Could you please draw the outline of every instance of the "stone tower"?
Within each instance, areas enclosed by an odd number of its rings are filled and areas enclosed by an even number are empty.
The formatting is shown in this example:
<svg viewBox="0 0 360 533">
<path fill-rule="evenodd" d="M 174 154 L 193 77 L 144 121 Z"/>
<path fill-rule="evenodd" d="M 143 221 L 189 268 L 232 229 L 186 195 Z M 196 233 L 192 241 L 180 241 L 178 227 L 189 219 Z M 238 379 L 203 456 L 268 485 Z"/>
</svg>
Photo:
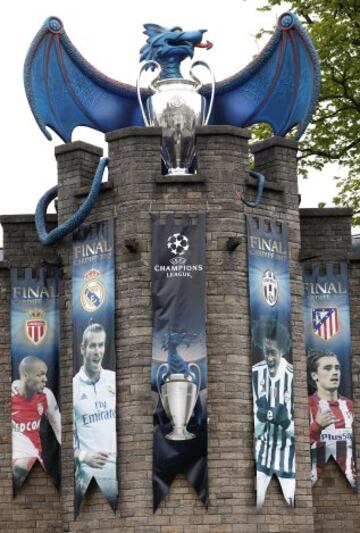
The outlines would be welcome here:
<svg viewBox="0 0 360 533">
<path fill-rule="evenodd" d="M 267 178 L 262 204 L 254 210 L 245 206 L 239 198 L 242 192 L 248 200 L 254 199 L 256 183 L 249 175 L 249 131 L 228 126 L 205 126 L 197 130 L 198 173 L 190 178 L 162 176 L 160 153 L 161 131 L 154 128 L 127 128 L 107 134 L 110 161 L 108 182 L 103 183 L 100 196 L 86 223 L 114 218 L 116 247 L 116 326 L 119 508 L 115 516 L 95 486 L 89 490 L 83 510 L 75 522 L 73 508 L 71 262 L 71 236 L 46 249 L 38 243 L 32 216 L 1 216 L 4 233 L 4 262 L 0 264 L 1 327 L 0 388 L 0 514 L 4 531 L 30 532 L 67 531 L 142 533 L 320 532 L 332 530 L 357 531 L 360 515 L 359 497 L 352 494 L 331 463 L 315 489 L 311 491 L 309 449 L 306 372 L 303 331 L 303 291 L 301 262 L 314 257 L 349 261 L 351 265 L 353 368 L 355 412 L 360 413 L 359 355 L 360 335 L 356 322 L 360 314 L 360 257 L 351 254 L 350 210 L 300 210 L 297 183 L 297 142 L 276 137 L 253 145 L 255 168 Z M 151 356 L 150 213 L 206 213 L 207 320 L 209 439 L 209 509 L 204 508 L 187 482 L 179 476 L 156 514 L 152 513 L 152 407 L 150 383 Z M 245 213 L 251 213 L 287 221 L 290 258 L 297 469 L 296 508 L 290 510 L 283 499 L 276 478 L 271 482 L 264 507 L 259 514 L 255 508 L 250 343 Z M 10 401 L 10 293 L 9 266 L 39 268 L 44 261 L 61 267 L 61 408 L 63 424 L 62 467 L 62 492 L 58 496 L 49 478 L 37 464 L 16 500 L 12 500 Z M 61 224 L 75 211 L 86 196 L 102 150 L 97 147 L 79 141 L 56 147 L 59 186 L 58 219 Z M 232 236 L 239 245 L 231 252 L 227 243 Z M 137 245 L 135 251 L 126 246 L 134 238 Z M 56 215 L 48 216 L 49 225 L 56 223 Z"/>
</svg>

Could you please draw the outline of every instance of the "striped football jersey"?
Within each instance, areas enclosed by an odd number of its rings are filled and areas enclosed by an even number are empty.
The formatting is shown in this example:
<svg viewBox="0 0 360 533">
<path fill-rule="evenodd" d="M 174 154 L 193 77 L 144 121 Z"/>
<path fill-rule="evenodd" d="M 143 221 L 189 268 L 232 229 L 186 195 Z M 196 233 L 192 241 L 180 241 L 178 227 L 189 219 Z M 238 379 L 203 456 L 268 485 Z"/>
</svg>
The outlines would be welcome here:
<svg viewBox="0 0 360 533">
<path fill-rule="evenodd" d="M 346 476 L 351 486 L 356 488 L 356 476 L 355 463 L 353 449 L 354 445 L 353 432 L 353 402 L 349 399 L 343 396 L 339 396 L 337 400 L 331 401 L 319 398 L 318 394 L 316 393 L 308 398 L 309 405 L 310 425 L 311 459 L 311 475 L 312 485 L 316 482 L 322 470 L 328 459 L 332 456 L 338 464 L 340 468 Z M 335 422 L 323 428 L 315 420 L 318 410 L 325 412 L 330 410 L 335 416 Z"/>
<path fill-rule="evenodd" d="M 281 477 L 288 478 L 295 478 L 295 446 L 293 412 L 293 366 L 282 357 L 275 377 L 270 376 L 266 361 L 262 361 L 252 366 L 252 381 L 254 412 L 255 442 L 255 457 L 257 470 L 270 476 L 274 473 Z M 272 413 L 282 405 L 286 410 L 288 422 L 286 429 L 281 425 L 272 421 Z M 268 407 L 268 420 L 263 421 L 258 418 L 258 401 L 265 403 Z"/>
</svg>

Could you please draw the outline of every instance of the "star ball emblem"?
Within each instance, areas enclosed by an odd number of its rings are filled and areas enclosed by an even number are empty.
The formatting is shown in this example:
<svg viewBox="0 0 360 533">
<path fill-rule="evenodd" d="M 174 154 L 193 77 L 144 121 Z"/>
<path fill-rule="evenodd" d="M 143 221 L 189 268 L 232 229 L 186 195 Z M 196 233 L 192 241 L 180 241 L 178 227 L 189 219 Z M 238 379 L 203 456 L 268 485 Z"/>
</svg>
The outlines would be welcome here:
<svg viewBox="0 0 360 533">
<path fill-rule="evenodd" d="M 179 233 L 176 233 L 168 237 L 167 244 L 167 246 L 170 252 L 176 256 L 180 256 L 184 254 L 185 252 L 189 250 L 189 240 L 186 236 Z"/>
</svg>

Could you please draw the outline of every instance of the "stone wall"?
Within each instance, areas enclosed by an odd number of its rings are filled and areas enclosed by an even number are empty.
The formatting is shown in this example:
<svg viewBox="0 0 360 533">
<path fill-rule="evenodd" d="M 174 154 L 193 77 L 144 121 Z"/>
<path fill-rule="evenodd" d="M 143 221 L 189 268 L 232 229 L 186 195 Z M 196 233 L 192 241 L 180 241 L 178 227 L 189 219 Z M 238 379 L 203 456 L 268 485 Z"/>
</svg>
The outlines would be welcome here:
<svg viewBox="0 0 360 533">
<path fill-rule="evenodd" d="M 253 211 L 239 200 L 242 193 L 251 201 L 255 196 L 254 180 L 248 177 L 248 131 L 230 127 L 201 127 L 197 133 L 198 174 L 190 180 L 166 177 L 161 174 L 160 147 L 160 131 L 152 128 L 129 128 L 108 134 L 110 166 L 108 182 L 103 184 L 99 199 L 87 222 L 113 217 L 115 221 L 116 255 L 116 325 L 119 507 L 115 516 L 96 487 L 91 487 L 79 517 L 74 521 L 73 502 L 72 401 L 71 237 L 67 237 L 56 247 L 44 248 L 37 243 L 32 220 L 15 217 L 3 217 L 5 261 L 0 269 L 1 324 L 0 393 L 0 453 L 3 460 L 0 465 L 0 515 L 6 517 L 6 530 L 30 532 L 55 531 L 120 531 L 126 533 L 226 533 L 306 532 L 321 531 L 324 510 L 316 493 L 327 494 L 324 480 L 312 495 L 310 480 L 306 372 L 303 344 L 303 292 L 300 257 L 312 249 L 310 234 L 301 251 L 296 162 L 296 142 L 277 138 L 257 144 L 253 149 L 256 169 L 267 176 L 263 203 Z M 152 513 L 152 402 L 150 386 L 151 352 L 150 213 L 193 213 L 206 212 L 207 316 L 209 440 L 209 509 L 204 508 L 189 485 L 181 476 L 173 483 L 169 494 L 156 513 Z M 292 302 L 293 351 L 295 382 L 295 421 L 297 441 L 297 478 L 296 509 L 291 509 L 286 505 L 276 480 L 271 481 L 263 511 L 255 513 L 252 406 L 245 213 L 259 214 L 288 221 Z M 39 266 L 43 258 L 62 265 L 61 294 L 61 406 L 63 422 L 62 471 L 63 486 L 61 498 L 57 495 L 48 478 L 37 465 L 15 500 L 11 499 L 11 473 L 10 414 L 9 277 L 6 266 Z M 99 148 L 79 141 L 56 148 L 59 178 L 58 218 L 61 223 L 75 211 L 86 195 L 101 152 Z M 235 251 L 228 251 L 226 245 L 229 236 L 237 238 L 240 244 Z M 127 239 L 137 239 L 138 251 L 133 253 L 124 246 Z M 343 479 L 324 475 L 340 487 Z M 314 514 L 313 496 L 316 500 L 319 517 Z M 328 493 L 326 501 L 336 502 Z M 351 499 L 348 489 L 343 496 Z"/>
</svg>

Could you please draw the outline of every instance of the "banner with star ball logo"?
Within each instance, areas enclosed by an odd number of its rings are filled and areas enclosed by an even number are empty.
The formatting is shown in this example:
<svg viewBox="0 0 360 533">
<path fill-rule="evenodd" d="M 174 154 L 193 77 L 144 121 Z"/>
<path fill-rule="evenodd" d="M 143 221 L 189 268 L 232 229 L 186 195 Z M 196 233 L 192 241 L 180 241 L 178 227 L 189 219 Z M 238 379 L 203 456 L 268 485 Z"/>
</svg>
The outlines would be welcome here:
<svg viewBox="0 0 360 533">
<path fill-rule="evenodd" d="M 115 513 L 117 505 L 118 490 L 117 475 L 116 396 L 116 364 L 114 320 L 115 314 L 114 224 L 112 219 L 82 227 L 73 234 L 72 261 L 72 305 L 73 339 L 73 412 L 75 479 L 75 515 L 77 516 L 90 483 L 94 479 Z"/>
<path fill-rule="evenodd" d="M 294 506 L 296 475 L 293 394 L 292 340 L 291 325 L 291 296 L 289 270 L 289 258 L 286 222 L 247 214 L 248 257 L 250 314 L 251 320 L 251 351 L 255 454 L 256 468 L 256 506 L 259 511 L 265 500 L 267 489 L 273 475 L 277 476 L 285 499 L 289 506 Z"/>
<path fill-rule="evenodd" d="M 308 376 L 308 393 L 311 457 L 311 480 L 313 486 L 320 476 L 329 458 L 333 457 L 340 469 L 346 477 L 353 491 L 357 491 L 357 477 L 355 461 L 355 446 L 353 428 L 354 410 L 353 403 L 350 318 L 349 299 L 348 272 L 346 263 L 325 263 L 314 262 L 304 265 L 304 310 L 305 342 Z"/>
<path fill-rule="evenodd" d="M 11 399 L 12 435 L 12 457 L 13 489 L 14 497 L 18 493 L 36 461 L 39 461 L 44 470 L 51 476 L 56 487 L 60 489 L 60 474 L 61 417 L 59 406 L 59 313 L 58 290 L 58 268 L 40 268 L 39 274 L 30 268 L 21 269 L 11 268 L 11 349 L 12 371 Z"/>
<path fill-rule="evenodd" d="M 153 506 L 155 511 L 168 493 L 172 482 L 178 474 L 183 474 L 194 487 L 201 501 L 206 505 L 208 500 L 207 453 L 207 378 L 205 276 L 205 214 L 199 214 L 177 218 L 173 215 L 162 216 L 152 214 L 152 308 L 153 330 L 151 383 L 154 401 L 153 470 Z"/>
</svg>

